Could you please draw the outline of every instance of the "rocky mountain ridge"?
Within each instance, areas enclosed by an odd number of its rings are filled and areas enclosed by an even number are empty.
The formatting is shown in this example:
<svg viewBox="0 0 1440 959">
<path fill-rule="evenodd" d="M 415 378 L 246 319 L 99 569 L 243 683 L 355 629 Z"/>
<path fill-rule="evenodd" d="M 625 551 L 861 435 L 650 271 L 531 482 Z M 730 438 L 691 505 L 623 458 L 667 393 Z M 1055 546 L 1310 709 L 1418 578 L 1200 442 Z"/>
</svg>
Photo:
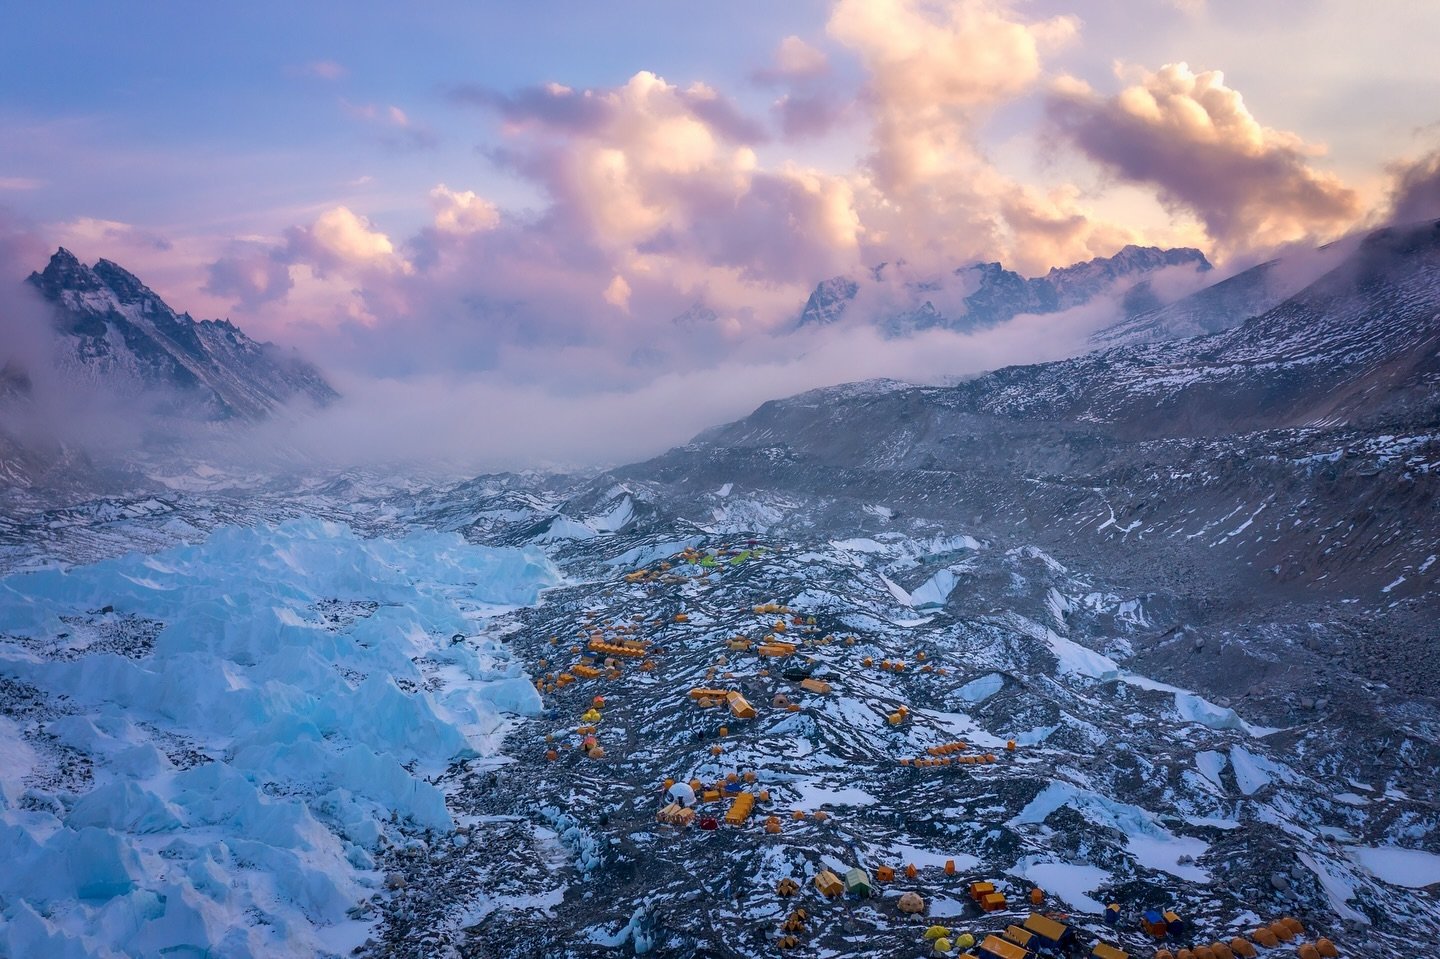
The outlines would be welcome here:
<svg viewBox="0 0 1440 959">
<path fill-rule="evenodd" d="M 1083 305 L 1103 295 L 1120 295 L 1127 315 L 1160 306 L 1149 281 L 1156 272 L 1180 266 L 1205 274 L 1212 267 L 1201 251 L 1187 248 L 1167 249 L 1129 245 L 1114 255 L 1051 270 L 1043 277 L 1027 278 L 992 261 L 957 268 L 947 275 L 919 278 L 901 275 L 905 264 L 882 264 L 860 277 L 837 276 L 821 282 L 811 294 L 794 325 L 794 329 L 838 323 L 866 292 L 876 291 L 875 302 L 866 306 L 870 313 L 865 319 L 895 337 L 935 328 L 969 331 L 996 325 L 1022 314 L 1052 313 Z"/>
<path fill-rule="evenodd" d="M 312 364 L 270 343 L 256 342 L 228 320 L 195 320 L 187 313 L 178 314 L 134 275 L 105 258 L 88 268 L 66 249 L 60 247 L 43 271 L 32 273 L 27 281 L 53 309 L 53 327 L 59 338 L 59 365 L 73 376 L 110 385 L 122 393 L 158 392 L 167 396 L 166 411 L 201 420 L 260 419 L 297 400 L 324 406 L 339 396 Z"/>
</svg>

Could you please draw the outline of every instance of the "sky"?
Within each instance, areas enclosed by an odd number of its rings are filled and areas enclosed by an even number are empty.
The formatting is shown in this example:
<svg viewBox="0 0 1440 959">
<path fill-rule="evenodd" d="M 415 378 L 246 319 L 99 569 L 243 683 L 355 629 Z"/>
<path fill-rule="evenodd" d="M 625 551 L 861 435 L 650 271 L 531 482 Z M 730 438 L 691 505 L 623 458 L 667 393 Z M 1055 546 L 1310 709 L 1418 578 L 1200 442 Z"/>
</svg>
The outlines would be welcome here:
<svg viewBox="0 0 1440 959">
<path fill-rule="evenodd" d="M 1223 272 L 1377 224 L 1398 211 L 1427 215 L 1440 132 L 1440 73 L 1432 68 L 1440 5 L 1424 0 L 1267 0 L 1014 0 L 821 0 L 694 2 L 337 2 L 213 5 L 160 1 L 139 7 L 97 1 L 13 5 L 0 46 L 0 254 L 17 280 L 62 244 L 87 262 L 108 257 L 140 276 L 179 311 L 231 319 L 254 336 L 298 348 L 338 383 L 357 419 L 322 435 L 361 433 L 383 415 L 397 436 L 507 451 L 511 460 L 591 459 L 590 446 L 640 456 L 773 397 L 833 382 L 883 375 L 923 381 L 1074 352 L 1103 315 L 1026 319 L 980 334 L 896 345 L 854 326 L 818 336 L 782 337 L 818 280 L 902 261 L 916 277 L 993 259 L 1030 276 L 1136 244 L 1200 247 Z M 623 445 L 600 426 L 620 420 L 634 427 Z M 494 404 L 523 407 L 523 415 L 473 414 Z"/>
</svg>

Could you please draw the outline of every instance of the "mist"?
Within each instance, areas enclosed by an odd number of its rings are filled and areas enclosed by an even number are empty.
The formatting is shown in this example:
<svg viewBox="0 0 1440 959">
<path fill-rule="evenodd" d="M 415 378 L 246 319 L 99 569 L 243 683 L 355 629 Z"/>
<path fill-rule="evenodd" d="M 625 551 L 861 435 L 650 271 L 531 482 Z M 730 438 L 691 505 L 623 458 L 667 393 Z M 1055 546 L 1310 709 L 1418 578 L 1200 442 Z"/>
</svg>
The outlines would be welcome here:
<svg viewBox="0 0 1440 959">
<path fill-rule="evenodd" d="M 334 382 L 344 399 L 310 416 L 283 418 L 255 428 L 252 439 L 269 448 L 291 448 L 332 467 L 372 466 L 410 462 L 451 464 L 475 471 L 614 466 L 647 458 L 687 442 L 702 430 L 746 416 L 763 402 L 842 383 L 882 378 L 932 386 L 1007 365 L 1055 360 L 1083 352 L 1090 332 L 1118 318 L 1118 307 L 1108 300 L 1061 313 L 1019 317 L 990 329 L 964 334 L 936 328 L 905 339 L 890 339 L 867 323 L 803 332 L 781 340 L 759 336 L 728 359 L 707 367 L 663 372 L 631 388 L 578 391 L 562 377 L 558 382 L 519 382 L 506 372 L 390 378 L 343 377 Z M 557 370 L 568 368 L 566 350 L 548 355 Z"/>
<path fill-rule="evenodd" d="M 916 306 L 915 283 L 943 314 L 959 318 L 975 282 L 973 270 L 921 277 L 900 264 L 880 281 L 865 283 L 840 322 L 776 335 L 762 328 L 738 331 L 715 324 L 653 326 L 653 363 L 636 364 L 636 340 L 622 335 L 580 343 L 546 338 L 496 338 L 481 370 L 450 364 L 394 375 L 321 361 L 322 371 L 342 397 L 328 406 L 283 408 L 264 421 L 207 422 L 185 417 L 186 396 L 128 386 L 123 379 L 99 378 L 64 360 L 48 327 L 51 308 L 26 284 L 10 284 L 0 294 L 0 365 L 23 370 L 31 385 L 22 402 L 7 402 L 2 425 L 12 436 L 78 448 L 103 465 L 140 468 L 171 481 L 218 471 L 234 476 L 276 475 L 290 471 L 327 472 L 362 467 L 439 470 L 456 475 L 529 469 L 584 470 L 640 461 L 687 442 L 708 428 L 742 418 L 764 402 L 836 384 L 884 378 L 920 385 L 941 385 L 1010 365 L 1048 362 L 1087 352 L 1091 334 L 1123 318 L 1121 288 L 1068 311 L 1018 317 L 968 333 L 937 327 L 901 337 L 887 334 L 883 320 Z M 1288 296 L 1328 271 L 1353 250 L 1359 235 L 1316 250 L 1299 244 L 1283 250 L 1267 281 Z M 1212 281 L 1216 275 L 1169 267 L 1150 276 L 1151 289 L 1168 303 Z M 416 322 L 408 334 L 420 350 L 444 350 L 446 328 Z M 12 230 L 8 261 L 38 261 L 34 239 Z M 380 328 L 373 335 L 390 342 L 400 331 Z"/>
</svg>

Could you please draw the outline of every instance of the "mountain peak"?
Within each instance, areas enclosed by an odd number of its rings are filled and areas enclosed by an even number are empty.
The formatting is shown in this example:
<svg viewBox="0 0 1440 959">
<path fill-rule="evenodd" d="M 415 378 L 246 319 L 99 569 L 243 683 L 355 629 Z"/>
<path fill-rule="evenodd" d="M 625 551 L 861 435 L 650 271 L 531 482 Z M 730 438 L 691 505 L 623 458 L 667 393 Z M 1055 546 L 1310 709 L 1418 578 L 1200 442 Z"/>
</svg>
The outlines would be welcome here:
<svg viewBox="0 0 1440 959">
<path fill-rule="evenodd" d="M 178 314 L 132 273 L 112 261 L 101 258 L 90 268 L 61 246 L 42 272 L 32 273 L 28 280 L 54 308 L 53 329 L 71 366 L 88 369 L 100 380 L 113 380 L 121 391 L 156 390 L 179 399 L 174 407 L 214 419 L 263 417 L 296 397 L 323 405 L 338 396 L 312 365 L 255 341 L 229 322 L 198 323 L 187 313 Z"/>
<path fill-rule="evenodd" d="M 48 299 L 56 299 L 63 290 L 87 291 L 100 290 L 103 285 L 95 273 L 66 248 L 58 247 L 43 271 L 31 273 L 27 281 L 42 291 Z"/>
</svg>

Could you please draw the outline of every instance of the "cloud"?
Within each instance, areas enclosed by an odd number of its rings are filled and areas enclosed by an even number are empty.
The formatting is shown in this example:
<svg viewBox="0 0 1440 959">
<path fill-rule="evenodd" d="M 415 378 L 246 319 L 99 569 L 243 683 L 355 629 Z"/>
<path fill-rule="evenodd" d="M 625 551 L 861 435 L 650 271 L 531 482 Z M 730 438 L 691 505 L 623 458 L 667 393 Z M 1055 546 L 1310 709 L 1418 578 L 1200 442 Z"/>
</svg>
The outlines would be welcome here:
<svg viewBox="0 0 1440 959">
<path fill-rule="evenodd" d="M 113 249 L 141 247 L 151 251 L 168 252 L 174 247 L 172 241 L 160 233 L 123 222 L 89 217 L 81 217 L 61 223 L 52 229 L 59 238 L 59 244 L 69 246 L 101 246 Z"/>
<path fill-rule="evenodd" d="M 7 275 L 0 277 L 0 371 L 13 364 L 19 368 L 30 368 L 36 359 L 48 355 L 49 336 L 44 334 L 45 322 L 39 299 L 23 281 L 27 273 L 27 265 L 42 267 L 50 252 L 32 224 L 4 207 L 0 207 L 0 263 L 7 264 Z"/>
<path fill-rule="evenodd" d="M 46 180 L 30 177 L 6 176 L 0 176 L 0 191 L 29 191 L 38 189 L 46 185 Z"/>
<path fill-rule="evenodd" d="M 845 209 L 853 193 L 844 178 L 794 166 L 768 171 L 760 167 L 754 147 L 764 141 L 763 129 L 710 87 L 701 84 L 677 85 L 643 70 L 616 89 L 578 91 L 552 84 L 504 97 L 486 95 L 475 99 L 495 109 L 505 122 L 507 144 L 495 154 L 507 166 L 544 188 L 550 199 L 545 228 L 581 237 L 606 263 L 606 276 L 623 272 L 635 287 L 636 273 L 694 275 L 705 272 L 728 273 L 749 284 L 804 283 L 855 262 L 858 226 L 853 210 Z"/>
<path fill-rule="evenodd" d="M 1042 272 L 1050 266 L 1110 253 L 1128 238 L 1123 230 L 1101 221 L 1079 201 L 1079 191 L 1067 184 L 1045 187 L 1021 184 L 995 167 L 980 146 L 980 129 L 998 108 L 1037 89 L 1044 74 L 1044 56 L 1070 43 L 1078 33 L 1079 21 L 1066 16 L 1037 20 L 1021 18 L 1006 4 L 981 0 L 941 3 L 925 0 L 839 0 L 826 27 L 830 36 L 858 55 L 867 77 L 859 102 L 871 120 L 870 151 L 854 190 L 865 231 L 864 258 L 870 262 L 906 258 L 937 269 L 980 259 L 998 259 L 1022 271 Z"/>
<path fill-rule="evenodd" d="M 371 103 L 354 103 L 341 98 L 341 107 L 348 114 L 380 130 L 377 138 L 383 145 L 397 149 L 431 149 L 438 145 L 440 139 L 429 126 L 413 120 L 405 110 L 395 105 L 382 105 Z"/>
<path fill-rule="evenodd" d="M 810 94 L 785 94 L 775 101 L 773 109 L 777 117 L 784 139 L 791 141 L 816 138 L 826 135 L 839 126 L 851 115 L 851 108 L 849 104 L 828 93 L 821 92 Z"/>
<path fill-rule="evenodd" d="M 1391 171 L 1394 181 L 1390 196 L 1390 207 L 1387 221 L 1396 225 L 1440 218 L 1440 149 L 1416 160 L 1392 164 Z"/>
<path fill-rule="evenodd" d="M 1355 223 L 1362 211 L 1358 193 L 1312 163 L 1324 150 L 1292 133 L 1265 127 L 1251 114 L 1239 92 L 1227 86 L 1220 71 L 1193 72 L 1187 64 L 1178 63 L 1140 74 L 1139 82 L 1106 99 L 1075 79 L 1062 79 L 1053 85 L 1048 101 L 1048 113 L 1059 135 L 1108 171 L 1126 181 L 1153 185 L 1168 204 L 1194 212 L 1211 237 L 1229 250 L 1275 245 L 1304 237 L 1332 235 Z"/>
<path fill-rule="evenodd" d="M 943 4 L 922 0 L 838 0 L 827 26 L 830 35 L 856 52 L 869 73 L 866 93 L 875 115 L 874 154 L 869 161 L 880 187 L 888 194 L 904 194 L 974 159 L 974 128 L 990 108 L 1029 89 L 1041 75 L 1041 53 L 1070 41 L 1078 31 L 1078 20 L 1068 16 L 1028 22 L 1016 19 L 1003 4 L 972 0 Z"/>
<path fill-rule="evenodd" d="M 230 299 L 246 310 L 254 310 L 266 304 L 284 299 L 294 286 L 289 265 L 273 250 L 264 248 L 252 243 L 237 243 L 231 251 L 209 265 L 205 291 L 214 295 Z"/>
<path fill-rule="evenodd" d="M 625 278 L 617 274 L 607 286 L 603 294 L 603 299 L 608 303 L 628 313 L 631 288 Z"/>
<path fill-rule="evenodd" d="M 471 191 L 452 192 L 445 184 L 439 184 L 430 192 L 435 228 L 443 233 L 463 235 L 494 229 L 499 223 L 501 214 L 495 204 Z"/>
<path fill-rule="evenodd" d="M 828 55 L 799 37 L 791 35 L 783 39 L 775 51 L 772 64 L 751 73 L 751 81 L 763 87 L 777 87 L 782 91 L 771 108 L 785 141 L 794 141 L 825 136 L 852 116 L 852 103 L 838 90 Z"/>
<path fill-rule="evenodd" d="M 386 234 L 374 228 L 370 221 L 344 206 L 337 206 L 323 213 L 309 226 L 292 228 L 286 231 L 285 255 L 289 262 L 309 265 L 322 275 L 328 272 L 353 272 L 359 270 L 406 273 L 411 267 L 397 252 L 393 243 Z"/>
<path fill-rule="evenodd" d="M 317 60 L 306 64 L 301 68 L 301 72 L 306 75 L 330 81 L 340 80 L 350 72 L 341 64 L 332 60 Z"/>
<path fill-rule="evenodd" d="M 830 72 L 830 61 L 825 53 L 798 36 L 790 35 L 782 40 L 774 53 L 772 65 L 752 72 L 752 79 L 759 84 L 780 84 L 823 77 Z"/>
<path fill-rule="evenodd" d="M 676 117 L 689 117 L 723 139 L 735 143 L 758 144 L 768 139 L 763 126 L 747 117 L 733 103 L 706 84 L 697 82 L 683 88 L 669 84 L 651 71 L 639 71 L 624 86 L 609 90 L 576 90 L 555 82 L 523 88 L 509 95 L 476 85 L 452 88 L 450 96 L 454 102 L 495 110 L 507 123 L 511 134 L 535 130 L 578 136 L 602 136 L 625 123 L 643 103 Z"/>
<path fill-rule="evenodd" d="M 925 0 L 884 0 L 881 18 L 866 4 L 840 3 L 829 28 L 832 38 L 858 55 L 869 72 L 862 98 L 848 103 L 833 99 L 828 57 L 797 37 L 782 42 L 774 57 L 783 126 L 788 136 L 821 135 L 843 116 L 873 123 L 872 155 L 861 167 L 837 171 L 782 160 L 765 162 L 765 128 L 709 84 L 676 83 L 646 70 L 613 87 L 581 89 L 548 82 L 505 93 L 478 86 L 453 88 L 450 99 L 499 118 L 499 141 L 485 155 L 537 188 L 546 199 L 538 213 L 501 213 L 489 199 L 442 184 L 430 192 L 431 222 L 409 238 L 389 237 L 343 206 L 309 225 L 287 229 L 274 260 L 287 266 L 293 288 L 263 256 L 217 266 L 210 284 L 248 302 L 282 308 L 308 336 L 343 330 L 346 342 L 325 352 L 354 367 L 390 372 L 483 370 L 517 359 L 506 347 L 539 345 L 592 350 L 580 379 L 602 389 L 635 379 L 631 356 L 665 357 L 651 372 L 707 365 L 746 348 L 746 340 L 789 325 L 817 281 L 903 258 L 935 273 L 984 258 L 1034 272 L 1114 251 L 1137 237 L 1097 219 L 1076 187 L 1023 185 L 996 170 L 975 143 L 978 125 L 996 104 L 1037 87 L 1043 54 L 1074 33 L 1072 19 L 1024 20 L 984 0 L 942 6 Z M 669 320 L 696 307 L 719 320 L 678 329 Z M 937 151 L 932 163 L 894 159 L 910 150 Z M 905 176 L 887 176 L 885 165 L 911 168 Z"/>
</svg>

